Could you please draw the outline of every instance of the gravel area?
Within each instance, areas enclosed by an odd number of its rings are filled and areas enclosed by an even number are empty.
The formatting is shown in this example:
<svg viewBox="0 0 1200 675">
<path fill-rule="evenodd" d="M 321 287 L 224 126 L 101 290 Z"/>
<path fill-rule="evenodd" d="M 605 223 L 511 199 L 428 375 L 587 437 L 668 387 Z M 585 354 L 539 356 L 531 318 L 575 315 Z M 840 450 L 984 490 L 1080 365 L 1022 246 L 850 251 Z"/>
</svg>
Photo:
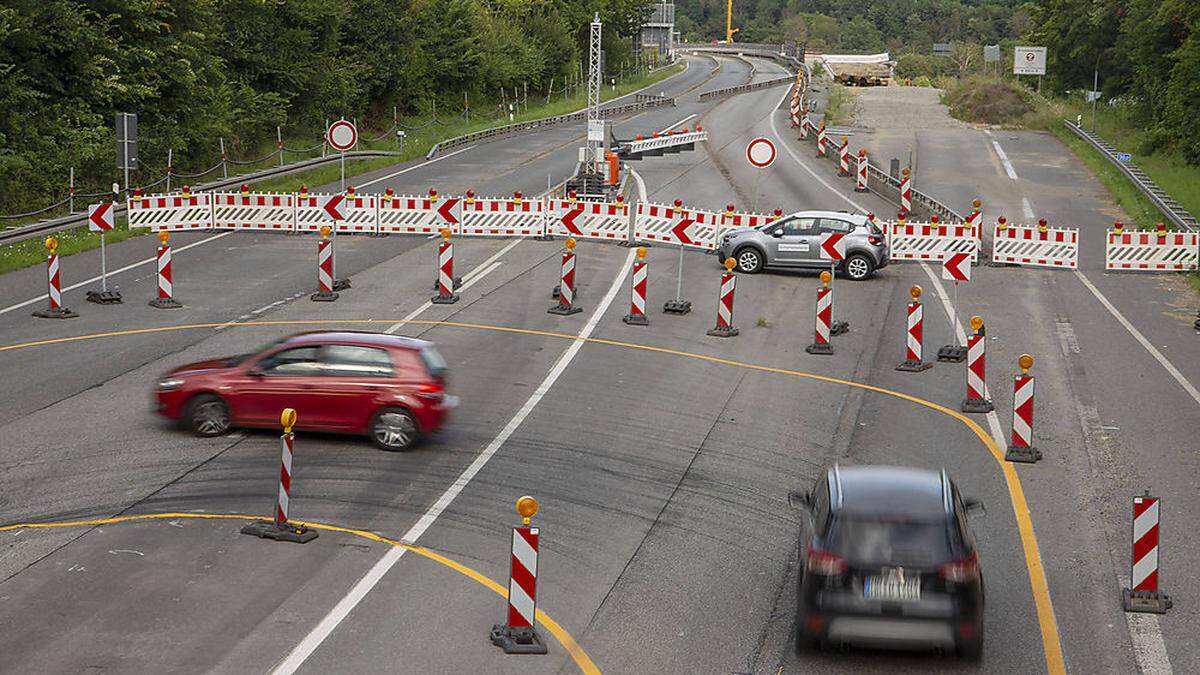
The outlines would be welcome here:
<svg viewBox="0 0 1200 675">
<path fill-rule="evenodd" d="M 956 129 L 973 128 L 969 125 L 949 116 L 947 107 L 938 100 L 943 90 L 934 88 L 890 86 L 878 87 L 850 88 L 858 100 L 855 113 L 855 125 L 873 129 Z"/>
</svg>

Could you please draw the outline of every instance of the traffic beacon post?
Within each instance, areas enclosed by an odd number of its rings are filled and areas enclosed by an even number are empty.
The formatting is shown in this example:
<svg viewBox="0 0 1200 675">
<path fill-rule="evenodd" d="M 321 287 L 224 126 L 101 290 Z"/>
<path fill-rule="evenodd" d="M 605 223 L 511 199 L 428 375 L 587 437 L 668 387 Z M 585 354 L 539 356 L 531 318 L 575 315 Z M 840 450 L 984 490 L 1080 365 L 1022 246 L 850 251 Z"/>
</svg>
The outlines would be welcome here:
<svg viewBox="0 0 1200 675">
<path fill-rule="evenodd" d="M 318 532 L 305 526 L 289 523 L 288 516 L 290 497 L 291 480 L 293 473 L 293 448 L 294 436 L 292 429 L 298 418 L 296 411 L 291 408 L 285 408 L 281 414 L 280 420 L 284 433 L 280 436 L 282 456 L 278 496 L 273 520 L 269 521 L 263 520 L 248 524 L 241 529 L 241 533 L 280 541 L 305 543 L 318 537 Z"/>
<path fill-rule="evenodd" d="M 832 277 L 830 271 L 822 271 L 820 275 L 821 287 L 817 288 L 816 302 L 814 342 L 806 347 L 806 353 L 828 355 L 833 354 L 833 349 L 830 343 L 831 329 L 832 304 L 831 291 L 829 284 Z"/>
<path fill-rule="evenodd" d="M 1133 497 L 1132 550 L 1130 586 L 1123 589 L 1123 607 L 1126 612 L 1164 613 L 1172 607 L 1173 603 L 1169 596 L 1159 589 L 1160 566 L 1159 561 L 1160 499 L 1152 496 L 1146 491 L 1143 495 Z"/>
<path fill-rule="evenodd" d="M 538 550 L 539 528 L 531 526 L 531 520 L 538 510 L 538 502 L 532 496 L 521 496 L 516 503 L 516 510 L 522 518 L 522 525 L 512 529 L 512 542 L 510 558 L 510 581 L 508 586 L 507 623 L 493 625 L 490 635 L 493 644 L 502 648 L 508 654 L 547 654 L 547 647 L 536 631 L 536 587 L 538 568 Z"/>
<path fill-rule="evenodd" d="M 59 257 L 57 253 L 58 242 L 55 237 L 50 237 L 45 240 L 45 246 L 47 250 L 47 295 L 48 303 L 47 308 L 34 311 L 33 316 L 41 318 L 52 318 L 59 319 L 76 318 L 78 314 L 62 305 L 61 283 L 59 267 Z"/>
<path fill-rule="evenodd" d="M 1033 431 L 1035 378 L 1029 372 L 1034 362 L 1033 356 L 1023 353 L 1017 361 L 1021 372 L 1014 377 L 1013 418 L 1011 443 L 1007 449 L 1005 460 L 1012 462 L 1033 463 L 1042 459 L 1042 453 L 1033 444 Z"/>
<path fill-rule="evenodd" d="M 912 285 L 909 291 L 913 301 L 907 305 L 907 311 L 905 360 L 896 367 L 896 371 L 911 372 L 921 372 L 932 367 L 932 363 L 923 363 L 923 306 L 920 300 L 923 290 L 919 285 Z"/>
</svg>

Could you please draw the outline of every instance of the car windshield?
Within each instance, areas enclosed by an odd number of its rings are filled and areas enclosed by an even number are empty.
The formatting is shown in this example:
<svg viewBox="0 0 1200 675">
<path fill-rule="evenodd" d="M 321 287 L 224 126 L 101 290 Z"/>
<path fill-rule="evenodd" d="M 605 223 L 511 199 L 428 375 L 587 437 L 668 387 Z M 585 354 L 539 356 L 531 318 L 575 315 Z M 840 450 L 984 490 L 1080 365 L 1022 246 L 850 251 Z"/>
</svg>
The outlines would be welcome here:
<svg viewBox="0 0 1200 675">
<path fill-rule="evenodd" d="M 853 565 L 894 565 L 923 566 L 939 564 L 952 558 L 951 528 L 944 522 L 935 522 L 916 520 L 894 520 L 851 518 L 838 518 L 831 535 L 830 548 L 847 559 Z"/>
<path fill-rule="evenodd" d="M 288 338 L 283 338 L 274 340 L 262 345 L 256 349 L 236 356 L 230 357 L 227 362 L 229 366 L 241 365 L 251 358 L 270 350 L 284 342 Z"/>
</svg>

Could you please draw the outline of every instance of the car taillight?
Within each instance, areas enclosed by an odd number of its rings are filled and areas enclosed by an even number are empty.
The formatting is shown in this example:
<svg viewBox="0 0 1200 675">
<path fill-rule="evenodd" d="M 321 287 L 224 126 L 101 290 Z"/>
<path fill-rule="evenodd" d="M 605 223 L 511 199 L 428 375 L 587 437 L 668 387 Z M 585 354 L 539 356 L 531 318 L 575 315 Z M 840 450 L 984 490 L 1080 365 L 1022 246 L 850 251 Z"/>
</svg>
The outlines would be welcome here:
<svg viewBox="0 0 1200 675">
<path fill-rule="evenodd" d="M 417 396 L 432 400 L 439 400 L 445 397 L 443 384 L 437 383 L 426 383 L 418 386 Z"/>
<path fill-rule="evenodd" d="M 979 579 L 979 569 L 977 555 L 973 553 L 966 557 L 943 564 L 939 568 L 939 572 L 943 579 L 950 582 L 961 583 Z"/>
<path fill-rule="evenodd" d="M 881 235 L 871 234 L 868 238 L 869 243 L 873 245 L 881 245 L 884 240 Z"/>
<path fill-rule="evenodd" d="M 825 551 L 810 548 L 806 561 L 806 569 L 810 572 L 820 575 L 839 575 L 845 573 L 848 568 L 847 561 L 841 557 Z"/>
</svg>

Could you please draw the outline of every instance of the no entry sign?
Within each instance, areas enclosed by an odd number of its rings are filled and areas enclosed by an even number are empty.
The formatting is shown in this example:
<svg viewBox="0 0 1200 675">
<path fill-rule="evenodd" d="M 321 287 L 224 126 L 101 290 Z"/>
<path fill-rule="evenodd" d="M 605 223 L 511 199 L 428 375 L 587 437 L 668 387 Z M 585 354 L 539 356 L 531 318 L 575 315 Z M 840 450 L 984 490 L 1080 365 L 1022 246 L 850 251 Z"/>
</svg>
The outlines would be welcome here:
<svg viewBox="0 0 1200 675">
<path fill-rule="evenodd" d="M 329 145 L 334 149 L 340 151 L 345 151 L 351 149 L 356 145 L 358 137 L 357 129 L 352 122 L 342 119 L 331 124 L 327 131 L 326 139 Z"/>
<path fill-rule="evenodd" d="M 757 137 L 748 144 L 746 150 L 746 156 L 749 163 L 756 168 L 767 168 L 774 162 L 776 155 L 776 149 L 773 143 L 768 139 L 764 137 Z"/>
</svg>

